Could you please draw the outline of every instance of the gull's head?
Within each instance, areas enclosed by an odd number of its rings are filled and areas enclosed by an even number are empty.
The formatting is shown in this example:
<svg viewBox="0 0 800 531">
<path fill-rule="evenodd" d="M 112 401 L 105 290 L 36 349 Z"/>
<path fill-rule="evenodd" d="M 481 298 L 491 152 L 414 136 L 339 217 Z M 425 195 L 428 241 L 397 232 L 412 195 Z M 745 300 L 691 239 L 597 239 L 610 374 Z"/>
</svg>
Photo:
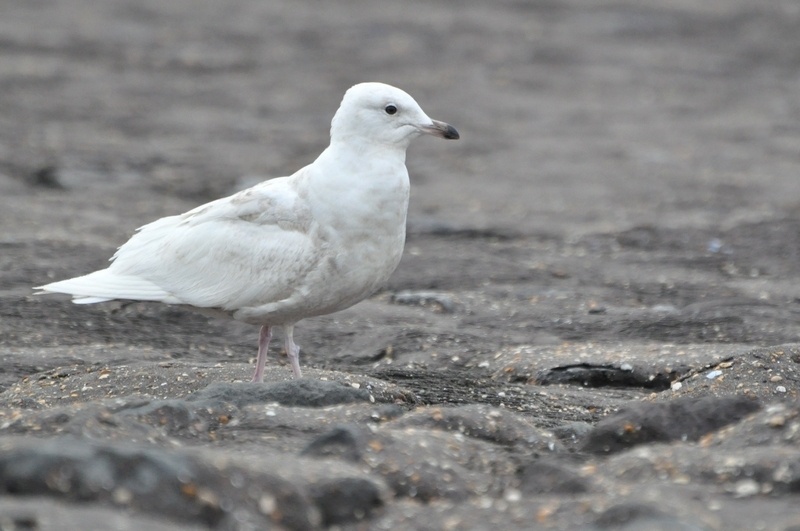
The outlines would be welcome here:
<svg viewBox="0 0 800 531">
<path fill-rule="evenodd" d="M 459 139 L 459 133 L 450 124 L 430 119 L 413 98 L 404 91 L 389 85 L 371 82 L 358 84 L 350 88 L 345 94 L 331 124 L 331 142 L 355 140 L 396 146 L 405 149 L 412 139 L 423 134 L 428 134 L 447 139 Z"/>
</svg>

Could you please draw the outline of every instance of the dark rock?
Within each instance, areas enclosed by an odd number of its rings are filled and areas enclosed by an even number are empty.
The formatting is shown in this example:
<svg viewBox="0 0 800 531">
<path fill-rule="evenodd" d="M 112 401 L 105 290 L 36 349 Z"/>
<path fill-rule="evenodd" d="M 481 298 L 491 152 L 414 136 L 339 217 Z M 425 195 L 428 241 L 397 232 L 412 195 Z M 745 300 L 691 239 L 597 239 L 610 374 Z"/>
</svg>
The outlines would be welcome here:
<svg viewBox="0 0 800 531">
<path fill-rule="evenodd" d="M 629 387 L 660 390 L 664 390 L 670 388 L 670 382 L 683 373 L 688 372 L 688 368 L 678 368 L 671 373 L 651 372 L 649 368 L 634 367 L 629 364 L 624 364 L 620 366 L 583 363 L 572 365 L 555 367 L 539 372 L 532 382 L 541 385 L 564 384 L 575 384 L 587 387 Z"/>
<path fill-rule="evenodd" d="M 563 463 L 553 460 L 536 459 L 522 466 L 519 471 L 519 490 L 526 495 L 557 494 L 576 494 L 588 492 L 591 488 L 591 482 Z"/>
<path fill-rule="evenodd" d="M 564 443 L 575 444 L 582 440 L 594 429 L 594 425 L 587 422 L 582 422 L 576 421 L 552 428 L 552 433 L 560 440 Z"/>
<path fill-rule="evenodd" d="M 363 455 L 366 443 L 366 437 L 364 431 L 355 426 L 340 426 L 317 437 L 308 444 L 301 454 L 316 457 L 338 457 L 345 460 L 352 461 L 359 461 Z"/>
<path fill-rule="evenodd" d="M 385 480 L 396 496 L 412 498 L 424 502 L 441 499 L 454 500 L 465 500 L 471 496 L 496 494 L 513 485 L 516 466 L 507 452 L 498 445 L 465 437 L 461 434 L 441 431 L 416 428 L 391 428 L 387 427 L 372 434 L 367 440 L 361 462 Z"/>
<path fill-rule="evenodd" d="M 0 500 L 0 531 L 48 531 L 81 530 L 148 531 L 207 531 L 209 527 L 199 522 L 182 521 L 147 512 L 136 512 L 103 505 L 99 503 L 72 503 L 67 500 L 43 496 L 21 496 L 1 495 Z M 218 526 L 217 531 L 223 530 Z"/>
<path fill-rule="evenodd" d="M 371 397 L 368 391 L 355 388 L 336 382 L 306 379 L 300 379 L 281 382 L 260 384 L 248 383 L 233 384 L 227 383 L 215 383 L 202 390 L 191 395 L 190 400 L 207 403 L 220 402 L 229 402 L 234 404 L 238 407 L 253 403 L 268 403 L 275 402 L 285 406 L 320 407 L 353 402 L 369 402 Z"/>
<path fill-rule="evenodd" d="M 671 514 L 665 513 L 651 505 L 635 503 L 618 504 L 602 513 L 595 521 L 595 525 L 600 529 L 623 530 L 633 531 L 637 530 L 672 531 L 705 531 L 706 527 L 684 522 Z"/>
<path fill-rule="evenodd" d="M 19 415 L 14 422 L 9 423 L 0 430 L 10 434 L 65 435 L 95 439 L 121 441 L 144 441 L 169 443 L 173 437 L 196 440 L 200 439 L 207 440 L 210 435 L 230 421 L 240 411 L 229 403 L 220 403 L 213 407 L 207 404 L 180 399 L 168 400 L 148 400 L 136 397 L 71 405 L 41 411 L 35 410 Z"/>
<path fill-rule="evenodd" d="M 768 446 L 779 447 L 785 445 L 800 447 L 800 408 L 795 404 L 770 404 L 760 411 L 735 424 L 713 433 L 703 439 L 704 444 L 710 447 L 722 447 L 728 449 L 750 448 L 758 446 Z"/>
<path fill-rule="evenodd" d="M 785 401 L 792 403 L 800 400 L 800 367 L 795 359 L 800 359 L 800 344 L 784 344 L 774 346 L 745 350 L 729 358 L 703 368 L 698 368 L 672 384 L 671 391 L 660 398 L 666 400 L 681 396 L 742 396 L 765 401 Z"/>
<path fill-rule="evenodd" d="M 397 405 L 389 404 L 384 404 L 376 407 L 371 417 L 375 422 L 383 422 L 395 419 L 400 417 L 406 413 L 405 409 Z"/>
<path fill-rule="evenodd" d="M 277 477 L 260 476 L 260 497 L 254 498 L 246 494 L 246 481 L 230 481 L 230 474 L 249 476 L 247 470 L 219 469 L 205 464 L 190 456 L 165 450 L 124 445 L 103 445 L 82 440 L 61 438 L 44 441 L 3 440 L 0 458 L 0 489 L 3 493 L 21 496 L 42 495 L 58 497 L 74 501 L 94 501 L 134 508 L 139 511 L 159 514 L 183 521 L 200 522 L 210 527 L 221 526 L 233 512 L 239 521 L 259 525 L 269 525 L 272 519 L 289 529 L 310 529 L 315 521 L 315 512 L 303 495 L 287 482 Z M 269 497 L 269 504 L 263 505 L 264 496 Z"/>
<path fill-rule="evenodd" d="M 321 512 L 323 526 L 337 525 L 371 518 L 383 505 L 380 489 L 371 481 L 361 478 L 344 478 L 315 484 L 309 490 L 309 495 Z"/>
<path fill-rule="evenodd" d="M 59 181 L 58 167 L 51 165 L 45 165 L 31 172 L 27 179 L 27 181 L 31 186 L 62 190 L 66 187 Z"/>
<path fill-rule="evenodd" d="M 456 407 L 432 407 L 420 408 L 389 423 L 389 427 L 397 428 L 412 427 L 428 427 L 458 432 L 473 438 L 507 446 L 514 446 L 547 453 L 562 450 L 559 441 L 550 433 L 533 426 L 530 421 L 518 415 L 503 409 L 479 404 L 473 404 Z"/>
<path fill-rule="evenodd" d="M 722 446 L 688 445 L 672 444 L 670 445 L 643 446 L 632 451 L 620 453 L 597 465 L 594 476 L 596 481 L 608 484 L 609 480 L 657 488 L 674 487 L 674 485 L 695 486 L 712 497 L 716 495 L 731 496 L 741 500 L 748 499 L 758 500 L 763 497 L 777 498 L 800 493 L 800 451 L 786 446 L 758 446 L 751 448 L 726 448 Z"/>
<path fill-rule="evenodd" d="M 568 384 L 583 387 L 603 387 L 657 390 L 665 390 L 675 381 L 731 359 L 742 351 L 741 347 L 721 344 L 707 345 L 658 344 L 626 341 L 617 341 L 613 343 L 589 344 L 570 343 L 554 346 L 524 345 L 502 349 L 495 357 L 493 378 L 500 380 L 542 384 Z"/>
<path fill-rule="evenodd" d="M 123 416 L 132 415 L 137 416 L 147 423 L 156 426 L 161 426 L 171 433 L 178 433 L 184 431 L 191 426 L 192 422 L 196 420 L 195 410 L 197 409 L 196 404 L 192 404 L 184 400 L 168 400 L 166 401 L 154 401 L 117 412 L 117 415 Z M 112 422 L 112 418 L 107 418 L 106 422 Z M 196 406 L 190 408 L 189 405 Z"/>
<path fill-rule="evenodd" d="M 647 443 L 686 440 L 693 441 L 710 432 L 737 421 L 758 410 L 762 406 L 756 401 L 742 397 L 731 397 L 719 398 L 707 397 L 699 399 L 680 399 L 665 403 L 640 403 L 631 405 L 601 421 L 588 435 L 580 446 L 582 451 L 593 453 L 614 453 L 638 445 Z"/>
</svg>

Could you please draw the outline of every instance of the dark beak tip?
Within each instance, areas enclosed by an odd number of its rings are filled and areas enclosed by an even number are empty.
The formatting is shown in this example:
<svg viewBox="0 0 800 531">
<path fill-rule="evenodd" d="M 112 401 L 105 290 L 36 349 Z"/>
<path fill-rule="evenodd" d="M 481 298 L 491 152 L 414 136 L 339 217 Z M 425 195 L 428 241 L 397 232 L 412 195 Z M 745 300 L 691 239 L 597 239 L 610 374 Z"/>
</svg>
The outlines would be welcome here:
<svg viewBox="0 0 800 531">
<path fill-rule="evenodd" d="M 460 135 L 456 129 L 452 126 L 448 124 L 443 133 L 443 138 L 448 139 L 459 139 Z"/>
</svg>

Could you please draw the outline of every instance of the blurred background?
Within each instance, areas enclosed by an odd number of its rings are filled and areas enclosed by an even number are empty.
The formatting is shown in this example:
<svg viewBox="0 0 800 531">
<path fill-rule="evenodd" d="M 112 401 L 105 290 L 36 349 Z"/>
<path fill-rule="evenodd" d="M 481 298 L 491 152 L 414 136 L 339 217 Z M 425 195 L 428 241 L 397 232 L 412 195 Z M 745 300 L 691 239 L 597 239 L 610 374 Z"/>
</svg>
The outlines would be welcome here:
<svg viewBox="0 0 800 531">
<path fill-rule="evenodd" d="M 795 0 L 502 0 L 487 2 L 340 0 L 326 3 L 279 0 L 103 0 L 29 0 L 4 4 L 0 24 L 0 305 L 10 345 L 109 343 L 167 345 L 175 356 L 210 342 L 208 358 L 219 359 L 219 348 L 234 347 L 233 359 L 246 360 L 255 346 L 253 327 L 213 321 L 173 309 L 135 307 L 118 314 L 108 305 L 80 309 L 59 298 L 32 298 L 30 286 L 99 269 L 136 227 L 230 193 L 255 180 L 290 174 L 312 161 L 327 144 L 330 121 L 346 88 L 361 81 L 383 81 L 408 91 L 431 117 L 453 124 L 463 136 L 457 143 L 421 137 L 407 155 L 412 184 L 407 253 L 382 298 L 300 326 L 298 340 L 311 364 L 325 363 L 333 351 L 370 360 L 393 349 L 428 364 L 432 346 L 463 361 L 465 351 L 484 355 L 503 345 L 630 339 L 771 344 L 800 339 L 796 309 L 800 291 L 800 4 Z M 407 289 L 445 290 L 451 315 L 389 304 L 389 295 Z M 150 315 L 160 333 L 143 324 Z"/>
<path fill-rule="evenodd" d="M 383 3 L 343 0 L 323 4 L 268 0 L 228 0 L 221 2 L 134 0 L 31 0 L 5 5 L 0 20 L 0 169 L 4 179 L 62 186 L 82 196 L 68 199 L 86 207 L 103 197 L 97 216 L 110 223 L 125 219 L 120 231 L 106 228 L 114 245 L 140 222 L 229 193 L 243 177 L 288 175 L 314 159 L 327 143 L 329 122 L 345 89 L 358 82 L 377 79 L 409 91 L 430 115 L 456 125 L 463 141 L 446 145 L 426 139 L 412 147 L 408 162 L 413 181 L 412 223 L 425 220 L 484 229 L 570 233 L 616 229 L 655 221 L 672 226 L 721 224 L 797 211 L 800 203 L 800 4 L 793 0 L 723 0 L 698 3 L 685 0 L 546 0 L 481 2 L 413 1 Z M 47 215 L 56 217 L 63 236 L 81 239 L 77 210 L 64 207 L 63 217 L 45 200 Z M 27 201 L 4 206 L 3 223 L 9 230 L 30 206 Z M 135 206 L 131 213 L 110 212 Z"/>
</svg>

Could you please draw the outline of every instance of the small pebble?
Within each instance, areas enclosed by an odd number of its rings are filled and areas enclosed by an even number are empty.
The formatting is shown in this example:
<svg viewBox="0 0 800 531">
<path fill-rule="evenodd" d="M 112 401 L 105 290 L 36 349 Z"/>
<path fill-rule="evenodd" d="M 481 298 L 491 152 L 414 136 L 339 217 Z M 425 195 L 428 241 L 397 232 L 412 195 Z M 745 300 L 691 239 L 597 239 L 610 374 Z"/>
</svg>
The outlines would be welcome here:
<svg viewBox="0 0 800 531">
<path fill-rule="evenodd" d="M 767 425 L 774 428 L 779 428 L 784 426 L 786 421 L 785 417 L 781 415 L 777 415 L 772 417 L 767 420 Z"/>
<path fill-rule="evenodd" d="M 737 482 L 734 487 L 734 495 L 737 497 L 747 497 L 752 496 L 757 494 L 761 491 L 759 484 L 755 480 L 751 479 L 744 479 Z"/>
</svg>

